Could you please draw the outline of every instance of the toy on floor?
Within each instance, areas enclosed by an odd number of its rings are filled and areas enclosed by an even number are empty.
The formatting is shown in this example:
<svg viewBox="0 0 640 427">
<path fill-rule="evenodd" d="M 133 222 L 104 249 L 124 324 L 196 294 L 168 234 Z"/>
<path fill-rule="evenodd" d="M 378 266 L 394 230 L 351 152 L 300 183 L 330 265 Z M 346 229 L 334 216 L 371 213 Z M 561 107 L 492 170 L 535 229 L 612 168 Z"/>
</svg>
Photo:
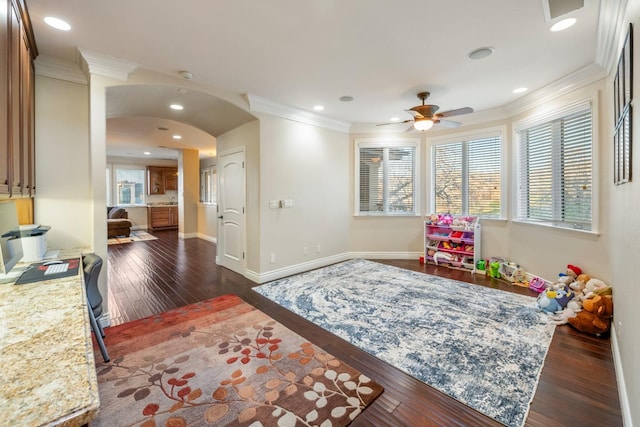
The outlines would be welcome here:
<svg viewBox="0 0 640 427">
<path fill-rule="evenodd" d="M 568 319 L 568 323 L 576 329 L 581 332 L 599 336 L 608 332 L 611 325 L 611 319 L 613 315 L 613 301 L 611 296 L 607 295 L 603 296 L 597 295 L 592 298 L 587 299 L 583 301 L 583 311 L 579 312 L 576 316 Z"/>
<path fill-rule="evenodd" d="M 570 300 L 574 298 L 575 294 L 568 286 L 564 285 L 556 289 L 550 288 L 540 294 L 537 299 L 537 306 L 543 311 L 548 314 L 552 314 L 563 310 L 567 305 Z"/>
<path fill-rule="evenodd" d="M 582 309 L 582 303 L 578 301 L 575 298 L 568 302 L 566 307 L 561 311 L 550 315 L 550 317 L 556 325 L 562 325 L 567 324 L 569 319 L 575 317 Z"/>
<path fill-rule="evenodd" d="M 438 265 L 438 261 L 439 259 L 443 259 L 449 262 L 453 260 L 453 255 L 449 253 L 438 251 L 433 255 L 434 264 Z"/>
</svg>

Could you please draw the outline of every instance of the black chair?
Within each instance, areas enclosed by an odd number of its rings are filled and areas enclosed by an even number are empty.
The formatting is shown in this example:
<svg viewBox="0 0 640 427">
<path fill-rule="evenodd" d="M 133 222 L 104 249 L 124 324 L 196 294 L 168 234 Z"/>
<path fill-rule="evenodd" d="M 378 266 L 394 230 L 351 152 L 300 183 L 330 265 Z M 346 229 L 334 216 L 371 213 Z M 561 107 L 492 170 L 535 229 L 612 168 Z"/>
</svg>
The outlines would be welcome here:
<svg viewBox="0 0 640 427">
<path fill-rule="evenodd" d="M 105 345 L 103 339 L 105 336 L 104 331 L 96 319 L 102 314 L 102 303 L 103 299 L 98 289 L 98 279 L 103 263 L 102 259 L 97 255 L 92 253 L 83 255 L 83 263 L 84 277 L 87 295 L 88 309 L 91 325 L 105 362 L 109 362 L 110 359 Z"/>
</svg>

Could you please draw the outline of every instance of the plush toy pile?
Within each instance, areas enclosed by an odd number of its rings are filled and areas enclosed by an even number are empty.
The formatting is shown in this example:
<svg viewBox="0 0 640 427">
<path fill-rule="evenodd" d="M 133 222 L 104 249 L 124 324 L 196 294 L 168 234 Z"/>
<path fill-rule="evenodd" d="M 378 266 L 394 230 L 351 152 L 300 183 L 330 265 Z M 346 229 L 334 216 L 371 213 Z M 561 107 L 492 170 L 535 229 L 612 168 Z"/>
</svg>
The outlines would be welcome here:
<svg viewBox="0 0 640 427">
<path fill-rule="evenodd" d="M 582 332 L 599 336 L 609 331 L 613 314 L 612 288 L 599 279 L 592 278 L 588 275 L 583 273 L 580 268 L 573 265 L 568 265 L 564 273 L 560 274 L 558 279 L 539 294 L 537 301 L 538 308 L 546 313 L 559 325 L 567 323 Z"/>
</svg>

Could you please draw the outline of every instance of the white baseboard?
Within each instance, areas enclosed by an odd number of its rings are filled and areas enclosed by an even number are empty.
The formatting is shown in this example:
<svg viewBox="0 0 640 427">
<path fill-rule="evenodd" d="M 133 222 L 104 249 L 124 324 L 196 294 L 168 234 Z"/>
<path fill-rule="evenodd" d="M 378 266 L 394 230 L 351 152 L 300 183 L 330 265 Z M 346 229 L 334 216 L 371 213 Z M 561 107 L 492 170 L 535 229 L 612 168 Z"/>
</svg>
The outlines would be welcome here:
<svg viewBox="0 0 640 427">
<path fill-rule="evenodd" d="M 629 398 L 627 393 L 625 380 L 617 337 L 617 333 L 614 322 L 612 322 L 610 334 L 611 338 L 613 357 L 617 382 L 623 420 L 623 426 L 628 427 L 633 427 L 633 422 L 631 414 L 631 409 L 629 403 Z"/>
<path fill-rule="evenodd" d="M 217 238 L 212 236 L 206 235 L 202 233 L 197 233 L 197 237 L 204 240 L 212 242 L 212 243 L 217 244 Z"/>
<path fill-rule="evenodd" d="M 179 232 L 178 235 L 179 239 L 181 239 L 186 240 L 184 239 L 199 238 L 198 233 L 183 233 Z"/>
<path fill-rule="evenodd" d="M 347 260 L 358 258 L 373 259 L 391 259 L 418 260 L 422 253 L 404 252 L 347 252 L 328 257 L 322 258 L 269 271 L 263 273 L 259 273 L 249 270 L 246 271 L 244 276 L 248 279 L 256 283 L 260 284 L 286 277 Z"/>
</svg>

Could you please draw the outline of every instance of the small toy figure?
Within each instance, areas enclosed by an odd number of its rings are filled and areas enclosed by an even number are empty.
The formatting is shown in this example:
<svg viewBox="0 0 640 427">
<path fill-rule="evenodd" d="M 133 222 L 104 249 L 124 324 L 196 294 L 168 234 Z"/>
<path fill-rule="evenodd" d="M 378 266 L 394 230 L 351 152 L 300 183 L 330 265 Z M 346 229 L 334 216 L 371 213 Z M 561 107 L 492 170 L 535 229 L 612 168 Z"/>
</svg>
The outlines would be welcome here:
<svg viewBox="0 0 640 427">
<path fill-rule="evenodd" d="M 489 268 L 489 276 L 493 278 L 500 278 L 501 276 L 499 271 L 500 267 L 500 262 L 496 261 L 494 261 L 490 263 Z"/>
</svg>

